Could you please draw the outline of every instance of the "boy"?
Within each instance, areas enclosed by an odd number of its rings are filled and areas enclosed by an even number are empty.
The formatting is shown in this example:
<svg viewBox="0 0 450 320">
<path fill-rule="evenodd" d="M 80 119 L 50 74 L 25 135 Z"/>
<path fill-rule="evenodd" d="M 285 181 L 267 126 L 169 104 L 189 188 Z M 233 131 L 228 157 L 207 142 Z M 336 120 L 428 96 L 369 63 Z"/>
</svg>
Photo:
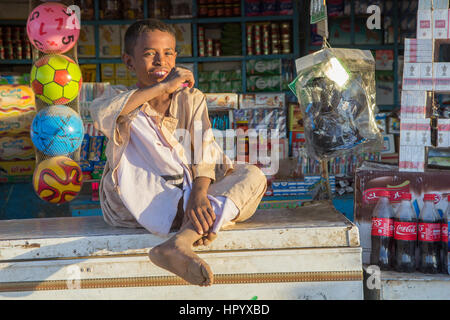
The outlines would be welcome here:
<svg viewBox="0 0 450 320">
<path fill-rule="evenodd" d="M 193 87 L 195 82 L 190 70 L 175 67 L 176 53 L 175 35 L 170 26 L 157 20 L 150 19 L 135 22 L 125 33 L 125 51 L 122 58 L 128 69 L 137 74 L 137 88 L 103 96 L 93 102 L 91 113 L 97 128 L 102 131 L 109 140 L 107 147 L 107 161 L 100 185 L 100 201 L 105 221 L 110 225 L 125 227 L 143 227 L 157 235 L 168 235 L 170 231 L 178 231 L 173 237 L 150 250 L 149 257 L 153 263 L 179 276 L 191 284 L 205 286 L 213 284 L 213 274 L 208 264 L 197 256 L 192 249 L 193 245 L 206 245 L 215 239 L 220 228 L 238 221 L 244 221 L 253 215 L 266 189 L 266 177 L 258 167 L 246 164 L 234 166 L 214 140 L 209 119 L 204 95 Z M 191 150 L 195 154 L 192 162 Z"/>
</svg>

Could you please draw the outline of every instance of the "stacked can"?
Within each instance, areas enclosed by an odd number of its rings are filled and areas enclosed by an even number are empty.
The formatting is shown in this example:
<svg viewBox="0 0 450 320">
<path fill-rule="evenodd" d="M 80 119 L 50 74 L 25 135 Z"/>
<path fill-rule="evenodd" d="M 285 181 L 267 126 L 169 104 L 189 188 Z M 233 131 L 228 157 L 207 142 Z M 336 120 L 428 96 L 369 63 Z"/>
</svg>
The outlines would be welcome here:
<svg viewBox="0 0 450 320">
<path fill-rule="evenodd" d="M 214 55 L 217 56 L 221 56 L 221 45 L 220 40 L 214 40 Z"/>
<path fill-rule="evenodd" d="M 281 23 L 281 53 L 283 54 L 287 54 L 291 53 L 291 48 L 290 50 L 291 44 L 290 25 L 290 23 L 288 22 L 285 22 Z"/>
<path fill-rule="evenodd" d="M 259 24 L 255 24 L 254 27 L 254 44 L 255 54 L 257 55 L 261 55 L 261 27 Z"/>
<path fill-rule="evenodd" d="M 209 38 L 207 39 L 206 40 L 206 52 L 208 57 L 213 56 L 213 39 Z"/>
<path fill-rule="evenodd" d="M 252 24 L 248 24 L 246 27 L 247 46 L 247 54 L 250 55 L 254 55 L 253 46 L 253 39 L 252 35 L 253 31 L 253 26 Z"/>
<path fill-rule="evenodd" d="M 199 26 L 198 29 L 198 51 L 199 49 L 198 53 L 200 57 L 204 57 L 205 55 L 205 46 L 204 31 L 204 27 Z"/>
<path fill-rule="evenodd" d="M 271 42 L 272 54 L 280 54 L 280 42 L 279 31 L 279 27 L 277 23 L 271 23 L 271 35 L 272 33 Z"/>
<path fill-rule="evenodd" d="M 269 28 L 269 24 L 264 24 L 262 25 L 263 35 L 263 43 L 262 41 L 263 53 L 265 55 L 269 55 L 270 53 L 270 45 Z"/>
</svg>

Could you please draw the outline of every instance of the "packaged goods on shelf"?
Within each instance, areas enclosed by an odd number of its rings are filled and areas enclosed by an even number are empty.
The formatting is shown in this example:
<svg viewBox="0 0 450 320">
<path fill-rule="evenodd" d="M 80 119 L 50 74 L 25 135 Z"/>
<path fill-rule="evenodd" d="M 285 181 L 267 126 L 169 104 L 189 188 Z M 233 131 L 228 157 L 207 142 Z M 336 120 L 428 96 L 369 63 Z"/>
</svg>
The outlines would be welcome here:
<svg viewBox="0 0 450 320">
<path fill-rule="evenodd" d="M 263 130 L 268 130 L 269 133 L 272 130 L 278 130 L 279 137 L 282 138 L 286 137 L 286 117 L 284 109 L 272 108 L 253 108 L 251 109 L 238 109 L 233 111 L 233 117 L 237 127 L 240 124 L 246 124 L 248 129 Z"/>
<path fill-rule="evenodd" d="M 31 44 L 28 39 L 26 31 L 24 26 L 11 26 L 5 25 L 0 27 L 0 60 L 16 60 L 31 59 Z"/>
<path fill-rule="evenodd" d="M 438 119 L 438 127 L 437 136 L 438 134 L 437 141 L 437 146 L 440 148 L 446 148 L 450 147 L 450 119 Z"/>
<path fill-rule="evenodd" d="M 127 20 L 143 19 L 144 17 L 144 0 L 124 0 L 122 5 L 123 7 L 123 18 Z"/>
<path fill-rule="evenodd" d="M 34 93 L 29 86 L 21 85 L 0 85 L 0 96 L 2 97 L 0 101 L 0 134 L 11 133 L 17 133 L 23 131 L 29 131 L 29 127 L 36 112 L 35 99 Z"/>
<path fill-rule="evenodd" d="M 83 121 L 92 121 L 89 110 L 91 102 L 95 99 L 101 96 L 104 92 L 111 85 L 108 83 L 88 83 L 86 82 L 82 84 L 82 88 L 79 94 L 79 113 Z"/>
<path fill-rule="evenodd" d="M 288 120 L 288 130 L 291 131 L 304 132 L 303 121 L 301 110 L 298 104 L 299 103 L 289 103 L 288 106 L 288 115 L 289 113 Z"/>
<path fill-rule="evenodd" d="M 292 0 L 268 0 L 264 1 L 258 0 L 245 0 L 244 6 L 245 8 L 245 16 L 265 16 L 288 15 L 293 15 L 293 5 Z"/>
<path fill-rule="evenodd" d="M 35 165 L 35 160 L 26 160 L 22 161 L 0 161 L 0 183 L 24 182 L 30 182 L 34 171 Z"/>
<path fill-rule="evenodd" d="M 252 92 L 277 92 L 281 91 L 281 84 L 282 80 L 281 75 L 276 75 L 272 76 L 247 76 L 247 91 Z"/>
<path fill-rule="evenodd" d="M 433 48 L 433 39 L 418 39 L 406 38 L 404 42 L 405 45 L 404 50 L 404 63 L 424 63 L 433 61 L 433 54 L 432 56 Z"/>
<path fill-rule="evenodd" d="M 170 15 L 170 2 L 166 0 L 154 0 L 148 2 L 148 18 L 164 19 L 168 19 Z"/>
<path fill-rule="evenodd" d="M 79 38 L 77 43 L 78 57 L 81 58 L 91 58 L 95 57 L 95 27 L 92 25 L 82 25 L 80 31 Z"/>
<path fill-rule="evenodd" d="M 93 20 L 95 17 L 95 11 L 94 13 L 95 7 L 94 0 L 75 0 L 75 5 L 78 5 L 81 9 L 82 7 L 81 14 L 81 19 L 84 20 Z"/>
<path fill-rule="evenodd" d="M 284 196 L 307 195 L 314 195 L 317 190 L 322 178 L 320 175 L 311 175 L 307 176 L 304 176 L 304 179 L 295 181 L 284 180 L 276 180 L 272 181 L 271 185 L 273 192 L 273 196 Z M 332 193 L 335 193 L 336 189 L 335 182 L 335 176 L 331 175 L 329 178 L 331 190 Z"/>
<path fill-rule="evenodd" d="M 181 24 L 172 24 L 172 26 L 174 30 L 176 38 L 176 42 L 178 57 L 188 57 L 192 56 L 192 41 L 191 28 L 192 28 L 190 23 L 183 23 Z"/>
<path fill-rule="evenodd" d="M 120 58 L 121 54 L 121 38 L 122 40 L 121 31 L 121 25 L 99 25 L 99 56 L 102 58 Z"/>
<path fill-rule="evenodd" d="M 246 26 L 247 55 L 258 55 L 281 54 L 288 54 L 292 52 L 291 44 L 292 40 L 291 36 L 292 34 L 292 27 L 291 22 L 287 21 L 285 22 L 279 22 L 247 23 Z"/>
<path fill-rule="evenodd" d="M 239 94 L 239 109 L 254 108 L 280 108 L 285 109 L 285 95 L 282 93 L 251 93 L 247 94 Z"/>
<path fill-rule="evenodd" d="M 281 75 L 281 68 L 282 66 L 281 59 L 273 59 L 269 60 L 251 60 L 247 61 L 246 66 L 246 71 L 247 75 Z"/>
<path fill-rule="evenodd" d="M 211 94 L 205 94 L 207 106 L 208 106 L 208 110 L 221 109 L 237 109 L 238 107 L 238 95 L 234 93 L 219 93 L 215 94 L 209 93 Z"/>
<path fill-rule="evenodd" d="M 115 0 L 101 0 L 100 5 L 100 19 L 105 20 L 119 20 L 123 18 L 123 9 L 122 5 L 123 1 Z"/>
<path fill-rule="evenodd" d="M 426 116 L 427 104 L 432 103 L 428 100 L 430 99 L 429 94 L 425 91 L 411 91 L 403 90 L 401 94 L 401 119 L 425 119 Z"/>
<path fill-rule="evenodd" d="M 423 10 L 419 9 L 417 12 L 417 29 L 416 38 L 419 39 L 431 39 L 433 30 L 432 31 L 433 26 L 432 21 L 432 14 L 431 10 Z"/>
<path fill-rule="evenodd" d="M 97 66 L 94 64 L 86 64 L 84 65 L 80 65 L 80 69 L 82 73 L 82 76 L 83 82 L 94 82 L 96 81 L 97 73 Z"/>
<path fill-rule="evenodd" d="M 115 64 L 102 64 L 101 67 L 101 77 L 102 81 L 115 80 Z"/>
<path fill-rule="evenodd" d="M 186 0 L 170 0 L 170 19 L 192 18 L 192 1 Z"/>
<path fill-rule="evenodd" d="M 376 71 L 376 105 L 394 105 L 394 75 L 392 71 Z"/>
<path fill-rule="evenodd" d="M 29 133 L 14 135 L 0 135 L 0 161 L 26 160 L 35 159 L 35 154 L 33 142 L 32 142 Z"/>
<path fill-rule="evenodd" d="M 450 152 L 448 148 L 450 145 L 446 145 L 445 149 L 429 149 L 428 155 L 427 158 L 427 166 L 430 167 L 434 167 L 448 170 L 450 167 Z"/>
</svg>

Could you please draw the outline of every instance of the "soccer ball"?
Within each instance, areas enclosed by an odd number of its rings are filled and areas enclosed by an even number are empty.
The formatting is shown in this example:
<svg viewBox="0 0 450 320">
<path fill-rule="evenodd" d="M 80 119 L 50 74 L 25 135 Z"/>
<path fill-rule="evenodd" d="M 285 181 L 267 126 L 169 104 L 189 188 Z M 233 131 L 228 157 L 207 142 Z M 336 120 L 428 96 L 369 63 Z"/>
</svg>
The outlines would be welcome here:
<svg viewBox="0 0 450 320">
<path fill-rule="evenodd" d="M 82 171 L 78 164 L 73 160 L 63 156 L 55 157 L 43 161 L 38 164 L 33 175 L 33 187 L 37 195 L 44 200 L 51 203 L 60 204 L 71 201 L 77 196 L 81 189 L 82 183 Z"/>
<path fill-rule="evenodd" d="M 37 97 L 48 104 L 66 104 L 72 101 L 77 97 L 82 84 L 82 77 L 80 67 L 71 59 L 62 55 L 48 55 L 42 57 L 33 65 L 30 76 L 31 87 Z"/>
<path fill-rule="evenodd" d="M 32 122 L 30 133 L 32 141 L 36 148 L 46 155 L 52 156 L 65 155 L 73 152 L 79 148 L 82 142 L 84 133 L 83 124 L 82 120 L 78 114 L 74 110 L 69 107 L 61 105 L 56 105 L 52 106 L 46 107 L 38 112 Z"/>
</svg>

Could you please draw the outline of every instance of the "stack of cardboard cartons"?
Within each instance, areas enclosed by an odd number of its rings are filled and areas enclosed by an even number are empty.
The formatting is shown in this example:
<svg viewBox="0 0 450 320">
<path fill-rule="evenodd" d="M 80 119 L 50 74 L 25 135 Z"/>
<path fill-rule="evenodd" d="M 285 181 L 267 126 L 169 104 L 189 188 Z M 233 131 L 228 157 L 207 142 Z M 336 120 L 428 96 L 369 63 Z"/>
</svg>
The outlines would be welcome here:
<svg viewBox="0 0 450 320">
<path fill-rule="evenodd" d="M 450 77 L 449 73 L 450 63 L 438 61 L 439 53 L 439 45 L 450 38 L 449 27 L 449 0 L 424 0 L 419 2 L 419 7 L 417 17 L 417 39 L 405 39 L 405 61 L 403 75 L 403 87 L 401 103 L 400 148 L 399 171 L 424 172 L 426 160 L 426 152 L 425 147 L 431 147 L 431 121 L 429 117 L 429 110 L 432 103 L 431 92 L 443 92 L 450 91 Z M 438 119 L 438 147 L 449 147 L 450 119 Z"/>
</svg>

